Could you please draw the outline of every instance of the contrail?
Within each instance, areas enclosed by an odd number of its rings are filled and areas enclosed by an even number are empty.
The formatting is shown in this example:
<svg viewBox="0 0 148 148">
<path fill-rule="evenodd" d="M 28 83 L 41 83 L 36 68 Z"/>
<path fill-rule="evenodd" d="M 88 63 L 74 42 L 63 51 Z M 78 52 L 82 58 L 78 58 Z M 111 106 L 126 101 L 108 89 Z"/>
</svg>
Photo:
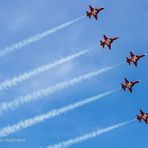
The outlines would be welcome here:
<svg viewBox="0 0 148 148">
<path fill-rule="evenodd" d="M 52 63 L 49 63 L 45 65 L 43 65 L 32 70 L 30 72 L 26 72 L 18 76 L 13 77 L 12 79 L 6 80 L 0 83 L 0 91 L 10 88 L 16 85 L 21 82 L 30 78 L 38 75 L 53 68 L 57 66 L 65 63 L 70 61 L 83 55 L 89 52 L 97 46 L 95 46 L 89 49 L 86 49 L 82 51 L 75 53 L 63 58 Z"/>
<path fill-rule="evenodd" d="M 25 46 L 32 43 L 42 39 L 43 38 L 47 37 L 47 36 L 56 32 L 66 27 L 68 27 L 68 26 L 73 24 L 83 19 L 85 16 L 81 16 L 81 17 L 75 19 L 71 21 L 65 23 L 61 25 L 55 27 L 44 32 L 40 33 L 37 34 L 28 38 L 18 42 L 19 43 L 14 44 L 11 46 L 9 46 L 0 51 L 0 56 L 3 56 L 12 52 Z"/>
<path fill-rule="evenodd" d="M 80 101 L 78 101 L 74 103 L 63 107 L 58 109 L 54 109 L 54 110 L 47 112 L 49 113 L 39 115 L 34 117 L 30 119 L 27 119 L 23 121 L 19 122 L 16 124 L 10 126 L 4 127 L 4 128 L 0 130 L 0 137 L 7 136 L 10 134 L 14 133 L 21 130 L 32 126 L 36 124 L 40 123 L 44 121 L 60 115 L 73 110 L 78 108 L 82 106 L 98 100 L 117 91 L 121 88 L 117 88 L 119 89 L 116 89 L 109 91 L 106 92 L 89 98 L 83 99 Z"/>
<path fill-rule="evenodd" d="M 96 130 L 96 131 L 89 133 L 83 135 L 75 138 L 70 139 L 66 141 L 63 141 L 57 144 L 49 146 L 46 147 L 48 148 L 63 148 L 68 147 L 81 142 L 88 140 L 92 138 L 94 138 L 98 136 L 112 131 L 118 128 L 122 127 L 131 123 L 135 121 L 135 120 L 136 119 L 120 123 L 106 128 Z"/>
<path fill-rule="evenodd" d="M 72 79 L 59 83 L 58 83 L 55 85 L 51 87 L 45 88 L 47 89 L 42 89 L 31 94 L 25 95 L 27 96 L 22 96 L 16 99 L 9 102 L 5 102 L 0 104 L 0 113 L 4 112 L 2 111 L 13 110 L 24 104 L 34 100 L 38 100 L 39 99 L 55 92 L 59 90 L 61 90 L 80 83 L 81 82 L 86 80 L 103 73 L 118 67 L 119 66 L 123 65 L 121 64 L 115 64 L 117 65 L 110 66 L 105 68 L 99 69 L 95 71 L 88 73 Z"/>
<path fill-rule="evenodd" d="M 118 64 L 104 68 L 100 69 L 97 70 L 80 76 L 63 82 L 59 83 L 56 84 L 56 85 L 49 87 L 45 89 L 42 89 L 31 94 L 25 95 L 27 96 L 22 96 L 16 99 L 9 102 L 4 102 L 0 104 L 0 113 L 4 112 L 2 111 L 13 110 L 17 108 L 22 105 L 34 100 L 38 100 L 39 99 L 55 92 L 59 90 L 61 90 L 65 88 L 67 88 L 74 85 L 81 83 L 81 82 L 86 80 L 103 73 L 118 67 L 122 65 L 123 63 L 122 64 Z"/>
</svg>

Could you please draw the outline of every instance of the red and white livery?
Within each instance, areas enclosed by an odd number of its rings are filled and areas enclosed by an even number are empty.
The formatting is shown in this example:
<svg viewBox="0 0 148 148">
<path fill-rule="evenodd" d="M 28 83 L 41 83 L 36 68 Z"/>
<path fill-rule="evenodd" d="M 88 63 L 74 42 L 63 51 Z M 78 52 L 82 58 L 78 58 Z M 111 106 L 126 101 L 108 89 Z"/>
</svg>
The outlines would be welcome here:
<svg viewBox="0 0 148 148">
<path fill-rule="evenodd" d="M 103 35 L 104 39 L 104 41 L 101 41 L 100 39 L 100 44 L 104 49 L 105 45 L 108 46 L 108 47 L 111 51 L 111 46 L 113 42 L 119 38 L 120 37 L 112 37 L 110 38 L 105 35 Z"/>
<path fill-rule="evenodd" d="M 141 109 L 140 112 L 142 114 L 138 115 L 137 114 L 137 119 L 140 123 L 142 120 L 147 124 L 148 124 L 148 113 L 144 113 Z"/>
<path fill-rule="evenodd" d="M 143 57 L 147 55 L 147 54 L 140 55 L 136 55 L 132 52 L 130 52 L 130 56 L 132 56 L 130 58 L 126 57 L 126 63 L 128 63 L 130 65 L 132 61 L 137 68 L 137 62 Z"/>
<path fill-rule="evenodd" d="M 134 85 L 140 82 L 140 80 L 134 81 L 136 82 L 128 81 L 125 77 L 125 84 L 122 84 L 121 82 L 121 86 L 124 91 L 126 90 L 126 87 L 130 92 L 131 93 L 134 91 L 132 89 Z"/>
<path fill-rule="evenodd" d="M 106 8 L 102 8 L 104 7 L 98 9 L 94 8 L 90 5 L 89 4 L 90 12 L 86 11 L 88 17 L 91 18 L 91 16 L 94 16 L 96 20 L 98 19 L 98 15 L 101 11 L 105 9 Z"/>
</svg>

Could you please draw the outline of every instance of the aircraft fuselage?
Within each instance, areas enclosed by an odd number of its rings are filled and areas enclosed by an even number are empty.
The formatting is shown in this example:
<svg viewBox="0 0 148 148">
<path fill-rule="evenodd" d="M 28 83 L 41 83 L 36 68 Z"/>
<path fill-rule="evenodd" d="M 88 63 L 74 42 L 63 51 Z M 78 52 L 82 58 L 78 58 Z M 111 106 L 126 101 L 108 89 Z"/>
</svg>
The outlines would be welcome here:
<svg viewBox="0 0 148 148">
<path fill-rule="evenodd" d="M 92 12 L 92 15 L 95 15 L 93 16 L 97 15 L 97 10 L 95 8 Z"/>
<path fill-rule="evenodd" d="M 133 62 L 136 62 L 138 59 L 137 55 L 136 57 L 135 55 L 132 59 Z"/>
<path fill-rule="evenodd" d="M 146 114 L 144 114 L 142 118 L 145 120 L 148 118 L 148 115 Z"/>
<path fill-rule="evenodd" d="M 130 81 L 127 85 L 128 88 L 131 88 L 132 87 L 132 83 Z"/>
<path fill-rule="evenodd" d="M 105 42 L 106 45 L 110 45 L 111 44 L 111 40 L 110 39 L 106 39 Z"/>
</svg>

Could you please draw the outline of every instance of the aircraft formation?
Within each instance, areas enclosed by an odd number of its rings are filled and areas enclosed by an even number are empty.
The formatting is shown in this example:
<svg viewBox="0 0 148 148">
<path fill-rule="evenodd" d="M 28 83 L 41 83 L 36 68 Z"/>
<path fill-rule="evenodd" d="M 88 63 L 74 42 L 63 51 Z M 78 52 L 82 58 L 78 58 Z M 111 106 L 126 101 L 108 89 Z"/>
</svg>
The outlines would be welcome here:
<svg viewBox="0 0 148 148">
<path fill-rule="evenodd" d="M 104 40 L 105 41 L 100 40 L 100 46 L 103 48 L 105 48 L 106 45 L 110 51 L 112 47 L 112 43 L 118 39 L 120 38 L 115 36 L 113 37 L 108 37 L 108 36 L 104 34 L 103 36 Z M 131 65 L 131 63 L 134 63 L 135 67 L 139 66 L 138 65 L 138 61 L 142 58 L 148 54 L 137 55 L 130 51 L 130 58 L 126 57 L 126 63 L 129 65 Z M 130 82 L 127 78 L 123 79 L 125 80 L 125 84 L 122 84 L 121 82 L 121 87 L 125 92 L 127 88 L 131 94 L 133 91 L 133 87 L 140 82 L 140 80 L 134 81 L 135 82 L 131 81 Z M 90 5 L 89 4 L 90 12 L 86 11 L 86 15 L 91 19 L 91 16 L 94 16 L 95 19 L 98 20 L 98 15 L 99 15 L 101 11 L 105 9 L 104 7 L 98 8 L 94 8 Z M 140 123 L 143 120 L 147 125 L 148 123 L 148 113 L 143 112 L 140 108 L 140 111 L 141 115 L 137 115 L 137 119 Z"/>
</svg>

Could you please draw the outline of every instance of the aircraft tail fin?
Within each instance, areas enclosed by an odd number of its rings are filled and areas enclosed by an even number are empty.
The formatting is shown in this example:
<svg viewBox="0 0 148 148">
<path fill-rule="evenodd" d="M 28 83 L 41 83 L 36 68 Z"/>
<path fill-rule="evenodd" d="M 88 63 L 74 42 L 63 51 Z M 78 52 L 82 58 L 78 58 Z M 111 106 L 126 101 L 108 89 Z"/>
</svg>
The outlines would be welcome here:
<svg viewBox="0 0 148 148">
<path fill-rule="evenodd" d="M 88 17 L 91 18 L 91 12 L 90 14 L 87 10 L 86 12 Z"/>
<path fill-rule="evenodd" d="M 124 84 L 121 83 L 122 89 L 125 91 L 126 88 Z"/>
<path fill-rule="evenodd" d="M 100 45 L 104 48 L 105 45 L 103 41 L 100 40 Z"/>
<path fill-rule="evenodd" d="M 127 56 L 126 58 L 126 64 L 127 62 L 130 66 L 130 60 Z"/>
<path fill-rule="evenodd" d="M 140 123 L 141 122 L 141 118 L 137 115 L 137 119 Z"/>
</svg>

